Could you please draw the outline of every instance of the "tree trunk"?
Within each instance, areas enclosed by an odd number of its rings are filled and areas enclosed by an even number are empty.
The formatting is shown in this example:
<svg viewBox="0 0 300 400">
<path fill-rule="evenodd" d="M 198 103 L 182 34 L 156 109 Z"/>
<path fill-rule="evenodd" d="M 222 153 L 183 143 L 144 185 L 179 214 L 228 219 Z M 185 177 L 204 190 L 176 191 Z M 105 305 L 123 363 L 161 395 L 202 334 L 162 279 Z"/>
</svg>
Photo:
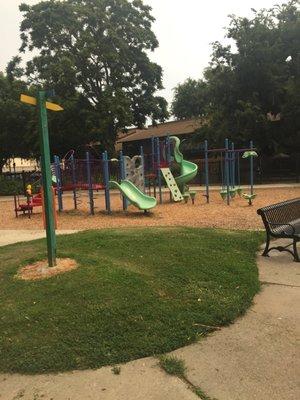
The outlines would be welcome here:
<svg viewBox="0 0 300 400">
<path fill-rule="evenodd" d="M 0 158 L 0 173 L 1 175 L 3 171 L 2 171 L 5 164 L 6 164 L 7 160 L 8 159 L 4 159 Z"/>
</svg>

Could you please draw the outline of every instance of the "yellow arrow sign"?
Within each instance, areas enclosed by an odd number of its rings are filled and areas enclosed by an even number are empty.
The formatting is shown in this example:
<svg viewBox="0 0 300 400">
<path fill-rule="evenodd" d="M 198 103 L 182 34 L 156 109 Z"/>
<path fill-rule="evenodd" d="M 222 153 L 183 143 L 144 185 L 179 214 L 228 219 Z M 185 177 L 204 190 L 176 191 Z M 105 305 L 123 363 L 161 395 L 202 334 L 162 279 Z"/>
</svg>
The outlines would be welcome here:
<svg viewBox="0 0 300 400">
<path fill-rule="evenodd" d="M 37 101 L 35 97 L 29 96 L 22 94 L 21 95 L 20 100 L 22 101 L 20 102 L 26 103 L 32 105 L 37 105 Z M 63 109 L 62 107 L 54 103 L 48 102 L 46 102 L 46 108 L 53 111 L 62 111 Z"/>
</svg>

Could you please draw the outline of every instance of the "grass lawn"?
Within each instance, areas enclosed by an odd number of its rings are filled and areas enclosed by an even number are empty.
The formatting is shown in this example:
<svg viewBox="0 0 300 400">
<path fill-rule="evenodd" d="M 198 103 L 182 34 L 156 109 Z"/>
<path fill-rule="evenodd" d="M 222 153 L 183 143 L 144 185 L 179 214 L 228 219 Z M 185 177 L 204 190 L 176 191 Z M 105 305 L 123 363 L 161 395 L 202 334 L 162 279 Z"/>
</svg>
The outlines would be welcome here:
<svg viewBox="0 0 300 400">
<path fill-rule="evenodd" d="M 89 231 L 67 236 L 58 236 L 58 256 L 74 258 L 79 264 L 79 269 L 41 281 L 29 282 L 13 279 L 20 266 L 45 258 L 45 239 L 0 248 L 0 371 L 31 373 L 90 368 L 123 362 L 141 357 L 163 353 L 195 341 L 212 327 L 228 324 L 247 309 L 259 287 L 258 274 L 254 256 L 263 236 L 259 233 L 190 228 L 151 228 Z"/>
</svg>

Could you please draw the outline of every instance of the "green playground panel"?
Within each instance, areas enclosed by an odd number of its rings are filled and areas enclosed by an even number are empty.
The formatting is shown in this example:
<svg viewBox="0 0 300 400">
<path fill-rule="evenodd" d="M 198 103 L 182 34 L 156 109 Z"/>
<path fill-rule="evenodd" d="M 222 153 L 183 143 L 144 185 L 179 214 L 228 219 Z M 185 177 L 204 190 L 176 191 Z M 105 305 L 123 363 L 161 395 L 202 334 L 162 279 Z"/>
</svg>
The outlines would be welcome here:
<svg viewBox="0 0 300 400">
<path fill-rule="evenodd" d="M 172 195 L 172 197 L 175 202 L 182 201 L 183 199 L 183 197 L 179 189 L 174 177 L 169 168 L 160 168 L 161 172 Z"/>
</svg>

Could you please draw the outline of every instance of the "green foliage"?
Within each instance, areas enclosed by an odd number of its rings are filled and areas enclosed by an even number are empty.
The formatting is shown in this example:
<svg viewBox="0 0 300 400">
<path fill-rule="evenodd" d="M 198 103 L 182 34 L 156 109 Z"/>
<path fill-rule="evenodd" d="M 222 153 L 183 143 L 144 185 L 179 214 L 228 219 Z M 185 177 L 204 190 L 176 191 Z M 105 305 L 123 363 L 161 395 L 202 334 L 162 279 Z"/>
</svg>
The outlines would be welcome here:
<svg viewBox="0 0 300 400">
<path fill-rule="evenodd" d="M 57 96 L 53 100 L 64 108 L 64 111 L 59 113 L 48 113 L 50 146 L 52 154 L 55 154 L 63 156 L 71 149 L 75 150 L 77 158 L 83 157 L 88 148 L 88 144 L 92 142 L 99 142 L 99 137 L 98 132 L 95 128 L 94 123 L 94 114 L 91 106 L 86 98 L 82 94 L 76 93 L 68 98 L 64 98 Z M 104 151 L 104 146 L 96 148 L 99 152 Z"/>
<path fill-rule="evenodd" d="M 184 360 L 181 359 L 175 356 L 164 356 L 160 357 L 159 363 L 162 369 L 164 369 L 168 374 L 173 375 L 180 377 L 184 377 L 186 369 L 185 365 Z"/>
<path fill-rule="evenodd" d="M 172 103 L 172 114 L 176 116 L 179 119 L 181 119 L 206 116 L 207 112 L 207 104 L 208 98 L 207 87 L 207 83 L 202 80 L 199 81 L 189 78 L 182 84 L 179 84 L 175 87 L 174 92 L 174 99 Z"/>
<path fill-rule="evenodd" d="M 23 194 L 23 185 L 21 180 L 11 180 L 5 179 L 0 177 L 0 194 L 1 196 L 19 194 Z"/>
<path fill-rule="evenodd" d="M 227 30 L 227 38 L 233 42 L 234 46 L 224 46 L 218 42 L 214 42 L 211 62 L 204 74 L 204 80 L 189 80 L 176 87 L 172 110 L 176 118 L 188 118 L 192 116 L 206 116 L 207 124 L 199 130 L 201 141 L 205 135 L 212 145 L 222 142 L 225 137 L 230 137 L 239 145 L 252 139 L 264 154 L 280 152 L 300 151 L 300 47 L 299 43 L 300 31 L 300 18 L 299 1 L 292 0 L 280 6 L 275 6 L 269 10 L 264 9 L 259 11 L 253 10 L 253 17 L 249 19 L 232 15 L 230 24 Z"/>
<path fill-rule="evenodd" d="M 113 147 L 117 130 L 133 124 L 142 126 L 148 117 L 162 122 L 167 116 L 167 104 L 164 98 L 155 96 L 155 92 L 162 88 L 162 71 L 160 66 L 150 61 L 147 53 L 154 50 L 159 44 L 151 28 L 154 19 L 150 13 L 151 8 L 139 0 L 132 1 L 124 0 L 67 0 L 63 2 L 55 0 L 41 2 L 32 6 L 21 4 L 20 11 L 24 14 L 21 26 L 22 52 L 34 51 L 39 53 L 27 63 L 26 74 L 28 81 L 34 84 L 53 88 L 63 105 L 67 102 L 67 112 L 54 117 L 53 127 L 65 141 L 70 134 L 73 138 L 80 131 L 87 134 L 86 143 L 97 137 L 103 147 Z M 75 127 L 71 117 L 76 119 L 77 129 Z"/>
<path fill-rule="evenodd" d="M 15 194 L 24 195 L 23 181 L 20 179 L 13 179 L 3 178 L 5 177 L 0 175 L 0 195 L 13 195 Z M 36 194 L 39 193 L 41 185 L 40 180 L 34 179 L 34 181 L 33 182 L 31 178 L 26 184 L 31 184 L 32 188 L 32 194 Z"/>
<path fill-rule="evenodd" d="M 21 156 L 28 158 L 32 155 L 32 151 L 29 138 L 30 134 L 30 122 L 33 117 L 33 110 L 28 108 L 20 102 L 20 93 L 21 93 L 27 90 L 27 86 L 22 80 L 16 80 L 10 74 L 6 75 L 0 72 L 0 173 L 3 166 L 9 158 L 16 156 Z"/>
<path fill-rule="evenodd" d="M 46 258 L 46 244 L 44 239 L 0 248 L 0 277 L 1 281 L 0 302 L 0 370 L 8 372 L 24 372 L 28 373 L 93 368 L 105 365 L 117 365 L 123 362 L 146 356 L 165 353 L 197 340 L 199 336 L 211 331 L 211 327 L 228 324 L 247 309 L 259 287 L 258 274 L 255 260 L 257 248 L 263 237 L 261 233 L 188 228 L 149 228 L 88 231 L 66 236 L 58 236 L 58 256 L 74 258 L 80 264 L 78 269 L 45 280 L 29 282 L 13 278 L 20 267 Z"/>
</svg>

